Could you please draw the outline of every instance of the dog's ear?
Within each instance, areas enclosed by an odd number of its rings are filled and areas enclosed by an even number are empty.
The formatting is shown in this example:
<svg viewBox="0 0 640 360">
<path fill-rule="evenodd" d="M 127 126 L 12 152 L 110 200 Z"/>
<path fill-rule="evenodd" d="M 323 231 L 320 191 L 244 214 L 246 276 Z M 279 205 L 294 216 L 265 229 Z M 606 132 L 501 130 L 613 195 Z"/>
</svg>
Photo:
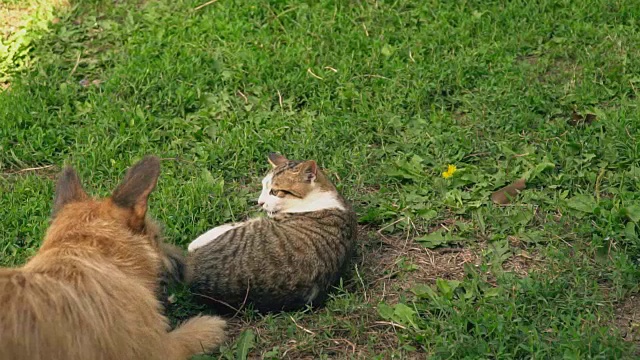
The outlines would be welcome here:
<svg viewBox="0 0 640 360">
<path fill-rule="evenodd" d="M 119 207 L 130 211 L 128 223 L 132 230 L 141 232 L 144 228 L 149 196 L 155 187 L 160 173 L 160 160 L 154 156 L 146 156 L 141 160 L 129 169 L 123 181 L 113 193 L 111 198 L 114 204 Z"/>
<path fill-rule="evenodd" d="M 68 203 L 84 201 L 84 200 L 88 199 L 88 196 L 82 187 L 78 175 L 72 167 L 66 167 L 59 177 L 56 186 L 52 217 L 55 217 L 58 212 Z"/>
</svg>

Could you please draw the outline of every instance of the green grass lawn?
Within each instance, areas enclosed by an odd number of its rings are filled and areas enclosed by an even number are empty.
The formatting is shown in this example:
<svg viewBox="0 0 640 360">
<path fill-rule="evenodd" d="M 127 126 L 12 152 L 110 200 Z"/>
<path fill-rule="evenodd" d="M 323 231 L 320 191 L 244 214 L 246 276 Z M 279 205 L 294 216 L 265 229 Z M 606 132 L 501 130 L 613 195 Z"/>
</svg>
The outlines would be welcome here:
<svg viewBox="0 0 640 360">
<path fill-rule="evenodd" d="M 294 159 L 316 159 L 356 207 L 362 227 L 354 277 L 345 280 L 325 309 L 265 316 L 246 311 L 231 320 L 229 340 L 218 353 L 198 359 L 269 358 L 608 359 L 640 356 L 640 227 L 640 116 L 637 97 L 640 84 L 640 2 L 635 0 L 445 1 L 426 0 L 298 1 L 221 0 L 196 10 L 205 0 L 107 1 L 72 1 L 28 55 L 33 65 L 14 74 L 9 89 L 0 94 L 0 266 L 18 266 L 35 253 L 46 227 L 53 197 L 54 174 L 67 162 L 77 167 L 90 193 L 106 196 L 133 162 L 149 152 L 164 158 L 160 184 L 151 201 L 151 212 L 165 224 L 168 241 L 184 246 L 208 228 L 255 215 L 261 176 L 267 171 L 266 153 L 276 150 Z M 492 203 L 492 192 L 524 176 L 528 187 L 507 206 Z M 176 301 L 168 310 L 174 322 L 198 312 L 186 289 L 175 289 Z M 450 163 L 459 169 L 450 178 L 441 176 Z"/>
</svg>

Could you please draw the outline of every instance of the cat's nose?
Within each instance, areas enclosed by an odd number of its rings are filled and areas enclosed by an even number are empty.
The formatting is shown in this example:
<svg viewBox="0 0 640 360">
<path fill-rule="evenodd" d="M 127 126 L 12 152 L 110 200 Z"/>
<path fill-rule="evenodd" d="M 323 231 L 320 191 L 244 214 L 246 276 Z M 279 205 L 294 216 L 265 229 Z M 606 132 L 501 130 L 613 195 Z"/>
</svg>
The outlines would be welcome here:
<svg viewBox="0 0 640 360">
<path fill-rule="evenodd" d="M 265 205 L 264 204 L 264 201 L 258 201 L 258 205 L 261 206 Z"/>
</svg>

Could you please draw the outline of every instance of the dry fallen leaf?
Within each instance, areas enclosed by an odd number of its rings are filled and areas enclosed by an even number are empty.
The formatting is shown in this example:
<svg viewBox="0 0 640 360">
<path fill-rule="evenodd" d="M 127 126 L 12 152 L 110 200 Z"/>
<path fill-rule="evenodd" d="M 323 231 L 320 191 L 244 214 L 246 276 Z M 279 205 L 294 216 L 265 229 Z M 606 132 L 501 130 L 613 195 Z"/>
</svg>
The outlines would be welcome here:
<svg viewBox="0 0 640 360">
<path fill-rule="evenodd" d="M 494 203 L 503 205 L 505 204 L 509 204 L 513 198 L 515 198 L 520 192 L 526 188 L 526 182 L 525 178 L 520 178 L 512 183 L 492 193 L 491 198 Z"/>
<path fill-rule="evenodd" d="M 596 120 L 596 115 L 594 114 L 586 114 L 585 120 L 585 124 L 589 124 Z"/>
<path fill-rule="evenodd" d="M 92 85 L 94 86 L 98 86 L 101 84 L 101 80 L 97 79 L 90 81 L 87 79 L 85 78 L 81 80 L 80 79 L 79 84 L 83 87 L 88 87 Z"/>
<path fill-rule="evenodd" d="M 574 110 L 571 115 L 570 124 L 575 125 L 576 125 L 581 121 L 583 120 L 583 117 L 580 115 Z"/>
<path fill-rule="evenodd" d="M 592 122 L 596 120 L 596 115 L 594 114 L 586 114 L 586 116 L 583 116 L 579 114 L 574 110 L 571 115 L 571 119 L 569 120 L 569 124 L 574 126 L 583 125 L 588 125 L 592 123 Z"/>
</svg>

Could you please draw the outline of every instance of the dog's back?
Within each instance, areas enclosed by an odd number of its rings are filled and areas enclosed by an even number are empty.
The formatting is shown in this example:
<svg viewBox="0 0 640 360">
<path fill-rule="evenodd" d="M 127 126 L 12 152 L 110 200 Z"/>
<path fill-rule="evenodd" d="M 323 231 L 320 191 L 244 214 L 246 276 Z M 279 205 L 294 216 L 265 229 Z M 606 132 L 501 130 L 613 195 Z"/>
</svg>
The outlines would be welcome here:
<svg viewBox="0 0 640 360">
<path fill-rule="evenodd" d="M 35 273 L 19 269 L 0 271 L 0 302 L 3 308 L 0 314 L 0 359 L 158 359 L 165 358 L 166 354 L 157 354 L 158 349 L 149 345 L 159 343 L 167 329 L 163 318 L 157 310 L 157 301 L 140 285 L 132 282 L 115 269 L 100 269 L 94 266 L 87 266 L 80 261 L 72 265 L 77 273 L 76 283 L 52 277 L 48 274 Z"/>
<path fill-rule="evenodd" d="M 153 189 L 159 172 L 159 164 L 157 158 L 146 158 L 131 169 L 124 181 L 109 199 L 98 201 L 90 199 L 84 192 L 73 170 L 67 169 L 57 185 L 53 221 L 38 253 L 20 269 L 0 269 L 0 359 L 24 360 L 125 359 L 185 359 L 197 353 L 211 350 L 223 341 L 225 322 L 217 317 L 196 317 L 171 332 L 155 295 L 163 257 L 156 227 L 146 219 L 147 197 Z"/>
</svg>

